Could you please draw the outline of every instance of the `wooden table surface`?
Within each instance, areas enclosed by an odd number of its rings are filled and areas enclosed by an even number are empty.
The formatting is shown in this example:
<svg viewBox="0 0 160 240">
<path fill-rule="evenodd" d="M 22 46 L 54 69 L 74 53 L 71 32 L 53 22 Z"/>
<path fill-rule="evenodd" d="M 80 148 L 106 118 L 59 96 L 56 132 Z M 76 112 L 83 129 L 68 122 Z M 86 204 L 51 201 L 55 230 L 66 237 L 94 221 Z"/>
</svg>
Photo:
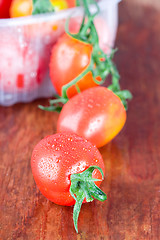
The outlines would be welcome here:
<svg viewBox="0 0 160 240">
<path fill-rule="evenodd" d="M 123 88 L 128 88 L 133 93 L 134 99 L 129 103 L 128 120 L 123 130 L 112 142 L 100 149 L 104 159 L 106 171 L 106 177 L 101 186 L 108 196 L 107 202 L 101 203 L 97 201 L 83 205 L 79 219 L 79 234 L 76 234 L 72 222 L 72 207 L 66 207 L 55 205 L 42 196 L 36 186 L 31 173 L 30 162 L 31 155 L 34 145 L 45 136 L 56 132 L 57 113 L 43 112 L 37 108 L 37 104 L 44 101 L 40 100 L 27 104 L 19 104 L 6 108 L 0 107 L 0 184 L 1 188 L 0 197 L 0 240 L 50 240 L 54 239 L 101 240 L 159 240 L 160 238 L 160 5 L 158 1 L 142 0 L 125 0 L 120 5 L 120 21 L 116 44 L 119 50 L 116 54 L 115 61 L 121 74 L 121 83 Z"/>
</svg>

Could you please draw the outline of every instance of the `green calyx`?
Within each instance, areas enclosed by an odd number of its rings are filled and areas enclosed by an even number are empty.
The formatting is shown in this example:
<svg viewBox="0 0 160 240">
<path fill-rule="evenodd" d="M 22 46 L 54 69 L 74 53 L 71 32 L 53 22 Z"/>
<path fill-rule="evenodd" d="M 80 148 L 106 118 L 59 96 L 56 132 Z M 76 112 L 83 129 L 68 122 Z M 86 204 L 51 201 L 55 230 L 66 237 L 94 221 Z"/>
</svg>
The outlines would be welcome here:
<svg viewBox="0 0 160 240">
<path fill-rule="evenodd" d="M 92 178 L 92 174 L 95 169 L 99 170 L 102 176 L 102 180 L 104 176 L 101 168 L 97 166 L 91 166 L 86 170 L 81 173 L 72 174 L 71 177 L 71 182 L 70 191 L 71 195 L 75 200 L 76 202 L 74 206 L 73 212 L 73 216 L 74 226 L 77 233 L 78 233 L 78 217 L 80 212 L 81 206 L 85 198 L 86 200 L 86 202 L 90 202 L 96 199 L 100 201 L 105 201 L 107 198 L 106 194 L 98 187 L 96 185 L 94 182 L 99 181 L 103 181 L 99 179 Z"/>
<path fill-rule="evenodd" d="M 55 9 L 51 3 L 50 0 L 32 0 L 33 6 L 32 16 L 33 15 L 40 14 L 44 13 L 55 12 Z"/>
</svg>

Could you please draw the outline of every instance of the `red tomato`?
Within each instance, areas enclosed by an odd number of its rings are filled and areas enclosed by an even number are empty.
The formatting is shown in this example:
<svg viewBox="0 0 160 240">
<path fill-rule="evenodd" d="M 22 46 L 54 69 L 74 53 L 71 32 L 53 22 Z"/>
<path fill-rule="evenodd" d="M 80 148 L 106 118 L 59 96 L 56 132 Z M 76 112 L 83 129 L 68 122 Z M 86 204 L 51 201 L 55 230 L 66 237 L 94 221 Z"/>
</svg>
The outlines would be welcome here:
<svg viewBox="0 0 160 240">
<path fill-rule="evenodd" d="M 0 0 L 0 18 L 9 18 L 9 10 L 12 0 Z"/>
<path fill-rule="evenodd" d="M 108 90 L 107 88 L 98 86 L 93 88 L 88 89 L 78 94 L 69 100 L 63 107 L 58 119 L 57 130 L 59 132 L 68 132 L 75 133 L 87 139 L 98 147 L 100 147 L 104 145 L 113 139 L 120 131 L 124 125 L 126 120 L 126 112 L 124 107 L 119 97 L 115 95 L 112 91 Z"/>
<path fill-rule="evenodd" d="M 10 8 L 10 17 L 14 18 L 15 17 L 19 17 L 28 16 L 32 14 L 33 7 L 32 2 L 32 0 L 13 0 L 13 1 Z M 64 10 L 68 8 L 68 4 L 67 4 L 66 0 L 50 0 L 50 1 L 54 7 L 56 12 L 57 11 Z"/>
<path fill-rule="evenodd" d="M 0 41 L 0 55 L 3 60 L 4 61 L 0 61 L 0 89 L 6 92 L 15 92 L 19 91 L 22 92 L 30 91 L 38 87 L 41 83 L 44 77 L 45 71 L 45 59 L 36 52 L 32 47 L 28 45 L 26 41 L 19 42 L 18 37 L 17 39 L 12 36 L 8 33 L 2 33 Z M 12 44 L 11 44 L 10 40 L 12 38 Z"/>
<path fill-rule="evenodd" d="M 88 65 L 89 65 L 92 51 L 92 46 L 75 39 L 66 34 L 63 35 L 63 36 L 59 38 L 58 42 L 55 45 L 52 50 L 50 61 L 50 75 L 52 83 L 59 95 L 63 94 L 62 93 L 62 86 L 68 83 L 84 71 Z M 97 85 L 94 81 L 91 72 L 88 72 L 77 84 L 81 91 L 82 91 L 90 87 L 93 87 Z M 69 98 L 77 94 L 77 91 L 75 86 L 73 86 L 68 89 L 67 94 Z"/>
<path fill-rule="evenodd" d="M 99 39 L 99 45 L 100 47 L 106 54 L 109 53 L 110 49 L 111 48 L 113 44 L 111 38 L 111 34 L 108 26 L 105 20 L 101 17 L 97 16 L 94 20 L 95 27 L 97 31 Z M 78 33 L 82 21 L 82 17 L 78 17 L 74 18 L 71 18 L 69 24 L 69 29 L 71 33 Z"/>
<path fill-rule="evenodd" d="M 74 134 L 58 133 L 54 135 L 48 136 L 40 141 L 35 147 L 32 154 L 31 162 L 32 172 L 36 183 L 39 189 L 43 195 L 51 201 L 57 204 L 61 205 L 65 205 L 69 206 L 75 204 L 75 200 L 71 195 L 69 190 L 71 185 L 71 181 L 70 179 L 72 174 L 79 173 L 94 165 L 99 166 L 104 173 L 104 165 L 102 157 L 97 148 L 88 141 L 79 136 Z M 101 174 L 96 168 L 93 172 L 92 177 L 98 179 L 102 180 Z M 99 186 L 102 181 L 95 181 L 96 185 Z"/>
</svg>

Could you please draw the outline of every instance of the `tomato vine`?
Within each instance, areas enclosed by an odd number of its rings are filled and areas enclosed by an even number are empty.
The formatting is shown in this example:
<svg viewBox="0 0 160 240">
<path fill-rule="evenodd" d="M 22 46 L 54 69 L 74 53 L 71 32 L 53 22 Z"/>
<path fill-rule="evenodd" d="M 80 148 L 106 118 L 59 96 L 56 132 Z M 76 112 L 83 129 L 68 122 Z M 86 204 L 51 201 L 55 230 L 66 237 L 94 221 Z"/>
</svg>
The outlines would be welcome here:
<svg viewBox="0 0 160 240">
<path fill-rule="evenodd" d="M 126 110 L 127 108 L 127 100 L 132 98 L 131 93 L 127 90 L 121 90 L 119 82 L 120 76 L 118 71 L 115 65 L 112 60 L 117 49 L 111 49 L 110 54 L 106 54 L 99 46 L 99 38 L 94 23 L 94 18 L 99 14 L 100 10 L 98 5 L 96 1 L 92 0 L 89 2 L 92 2 L 96 9 L 95 13 L 91 13 L 88 1 L 86 0 L 82 0 L 82 4 L 84 7 L 84 14 L 80 28 L 78 33 L 74 34 L 70 33 L 69 29 L 69 25 L 70 17 L 66 22 L 65 30 L 67 34 L 73 38 L 85 43 L 92 45 L 93 48 L 89 65 L 86 68 L 82 73 L 68 83 L 62 87 L 62 96 L 57 99 L 49 101 L 50 105 L 49 107 L 38 106 L 42 109 L 50 111 L 59 111 L 60 113 L 62 107 L 60 107 L 59 103 L 66 103 L 68 100 L 67 91 L 71 86 L 75 85 L 77 92 L 81 92 L 77 84 L 87 73 L 91 72 L 93 79 L 96 84 L 101 85 L 105 82 L 107 77 L 111 74 L 111 84 L 107 87 L 116 94 L 121 100 Z M 78 1 L 77 5 L 80 5 L 80 1 Z"/>
</svg>

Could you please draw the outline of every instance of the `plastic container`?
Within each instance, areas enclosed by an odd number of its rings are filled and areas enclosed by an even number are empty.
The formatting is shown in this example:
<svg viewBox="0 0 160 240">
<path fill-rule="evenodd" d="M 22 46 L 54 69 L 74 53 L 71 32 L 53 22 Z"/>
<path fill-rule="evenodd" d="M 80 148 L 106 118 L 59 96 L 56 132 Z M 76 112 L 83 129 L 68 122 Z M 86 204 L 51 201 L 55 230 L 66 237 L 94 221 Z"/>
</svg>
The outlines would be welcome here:
<svg viewBox="0 0 160 240">
<path fill-rule="evenodd" d="M 19 102 L 29 102 L 35 99 L 43 97 L 51 97 L 55 92 L 53 87 L 50 81 L 48 68 L 49 64 L 49 58 L 52 47 L 61 34 L 64 32 L 64 28 L 65 20 L 70 16 L 75 17 L 82 16 L 83 8 L 79 7 L 51 14 L 45 14 L 21 18 L 9 19 L 0 19 L 0 105 L 9 106 Z M 103 47 L 113 46 L 115 39 L 118 21 L 118 2 L 121 0 L 102 0 L 98 3 L 100 8 L 100 14 L 98 17 L 106 23 L 101 28 L 101 33 L 106 31 L 108 35 L 104 37 L 104 41 L 101 45 L 107 45 Z M 91 5 L 91 10 L 95 12 L 95 7 Z"/>
</svg>

